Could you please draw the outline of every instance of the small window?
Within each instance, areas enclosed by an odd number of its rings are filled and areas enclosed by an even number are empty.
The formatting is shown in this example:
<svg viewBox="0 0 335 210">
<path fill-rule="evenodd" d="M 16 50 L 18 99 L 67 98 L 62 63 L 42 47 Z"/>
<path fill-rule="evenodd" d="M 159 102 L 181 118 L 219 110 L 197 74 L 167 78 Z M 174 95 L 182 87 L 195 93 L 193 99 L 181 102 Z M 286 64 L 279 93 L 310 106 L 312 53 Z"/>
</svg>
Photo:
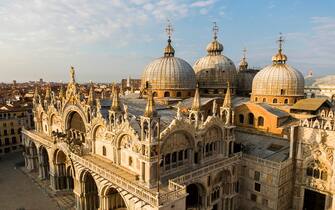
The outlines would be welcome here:
<svg viewBox="0 0 335 210">
<path fill-rule="evenodd" d="M 256 181 L 260 181 L 260 172 L 259 171 L 255 171 L 254 174 L 254 180 Z"/>
<path fill-rule="evenodd" d="M 319 169 L 314 169 L 314 175 L 313 173 L 314 178 L 318 178 L 316 179 L 320 178 L 320 173 Z"/>
<path fill-rule="evenodd" d="M 252 201 L 255 201 L 256 203 L 257 199 L 257 195 L 253 194 L 251 194 L 251 197 L 250 197 Z"/>
<path fill-rule="evenodd" d="M 106 156 L 106 147 L 104 146 L 103 145 L 102 150 L 103 156 Z"/>
<path fill-rule="evenodd" d="M 266 98 L 263 98 L 263 102 L 266 102 Z"/>
<path fill-rule="evenodd" d="M 129 157 L 129 166 L 132 166 L 133 162 L 132 157 Z"/>
<path fill-rule="evenodd" d="M 182 95 L 181 92 L 177 92 L 176 96 L 179 97 L 183 96 Z"/>
<path fill-rule="evenodd" d="M 288 104 L 288 99 L 285 99 L 284 102 L 286 104 Z"/>
<path fill-rule="evenodd" d="M 183 150 L 182 150 L 178 152 L 178 161 L 182 161 L 183 159 Z"/>
<path fill-rule="evenodd" d="M 286 93 L 285 89 L 281 89 L 281 95 L 285 95 Z"/>
<path fill-rule="evenodd" d="M 249 113 L 248 116 L 248 121 L 249 125 L 254 125 L 254 117 L 253 113 Z"/>
<path fill-rule="evenodd" d="M 164 95 L 164 97 L 170 97 L 170 92 L 165 92 Z"/>
<path fill-rule="evenodd" d="M 259 183 L 255 183 L 254 189 L 256 190 L 254 191 L 260 192 L 261 188 L 261 184 Z"/>
<path fill-rule="evenodd" d="M 273 103 L 277 103 L 279 101 L 276 99 L 277 98 L 273 99 Z"/>
<path fill-rule="evenodd" d="M 257 102 L 258 101 L 258 97 L 255 97 L 255 101 Z"/>
<path fill-rule="evenodd" d="M 258 126 L 264 126 L 264 118 L 260 116 L 259 118 L 258 116 Z"/>
<path fill-rule="evenodd" d="M 264 206 L 268 206 L 268 200 L 264 198 L 262 200 L 262 205 Z"/>
<path fill-rule="evenodd" d="M 243 124 L 244 122 L 244 116 L 245 115 L 241 114 L 239 116 L 239 123 Z"/>
</svg>

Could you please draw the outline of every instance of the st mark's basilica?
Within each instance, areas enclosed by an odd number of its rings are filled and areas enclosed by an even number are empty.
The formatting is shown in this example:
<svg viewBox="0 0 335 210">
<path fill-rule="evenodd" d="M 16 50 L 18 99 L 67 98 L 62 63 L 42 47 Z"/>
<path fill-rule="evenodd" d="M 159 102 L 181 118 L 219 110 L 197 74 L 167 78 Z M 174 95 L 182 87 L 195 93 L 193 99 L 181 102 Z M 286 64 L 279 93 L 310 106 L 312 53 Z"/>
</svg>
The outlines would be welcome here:
<svg viewBox="0 0 335 210">
<path fill-rule="evenodd" d="M 288 58 L 284 53 L 282 36 L 278 41 L 279 46 L 269 65 L 260 70 L 249 69 L 245 52 L 238 66 L 224 54 L 224 46 L 219 41 L 217 25 L 213 26 L 213 38 L 206 48 L 205 56 L 197 60 L 192 67 L 187 61 L 177 57 L 171 37 L 172 30 L 170 24 L 167 28 L 168 41 L 162 56 L 149 63 L 143 71 L 140 91 L 125 93 L 118 85 L 113 85 L 110 96 L 96 96 L 93 83 L 86 93 L 76 81 L 75 69 L 71 67 L 69 80 L 66 89 L 52 90 L 48 88 L 43 94 L 36 86 L 33 111 L 36 130 L 23 130 L 25 167 L 32 171 L 38 171 L 40 179 L 48 180 L 52 189 L 57 192 L 68 192 L 73 195 L 75 202 L 74 210 L 125 210 L 184 210 L 328 210 L 335 209 L 335 176 L 334 172 L 335 112 L 333 104 L 326 98 L 306 98 L 304 94 L 304 78 L 300 71 L 289 65 Z"/>
</svg>

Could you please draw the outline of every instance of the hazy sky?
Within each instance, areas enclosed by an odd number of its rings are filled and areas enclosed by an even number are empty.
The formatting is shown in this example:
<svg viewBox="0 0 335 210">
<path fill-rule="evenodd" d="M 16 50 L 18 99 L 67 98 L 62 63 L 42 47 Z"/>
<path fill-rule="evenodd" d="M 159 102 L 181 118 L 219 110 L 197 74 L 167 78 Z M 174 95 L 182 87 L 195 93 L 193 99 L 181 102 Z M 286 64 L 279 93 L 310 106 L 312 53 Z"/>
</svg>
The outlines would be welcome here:
<svg viewBox="0 0 335 210">
<path fill-rule="evenodd" d="M 232 59 L 237 65 L 241 57 L 243 47 L 248 48 L 248 61 L 250 66 L 263 66 L 271 63 L 271 56 L 276 53 L 278 33 L 282 32 L 285 38 L 284 52 L 288 57 L 288 63 L 304 73 L 312 69 L 316 75 L 335 74 L 335 0 L 329 0 L 179 0 L 0 0 L 0 65 L 1 81 L 11 81 L 15 79 L 19 81 L 36 80 L 42 78 L 47 81 L 68 81 L 68 71 L 71 64 L 76 68 L 77 80 L 82 82 L 90 80 L 104 82 L 118 81 L 130 75 L 134 78 L 140 76 L 144 68 L 152 59 L 162 56 L 167 37 L 163 32 L 168 18 L 174 26 L 173 45 L 176 51 L 176 56 L 184 59 L 192 65 L 196 59 L 206 54 L 205 47 L 212 38 L 211 30 L 213 21 L 216 21 L 220 29 L 219 34 L 219 40 L 224 46 L 224 54 Z"/>
</svg>

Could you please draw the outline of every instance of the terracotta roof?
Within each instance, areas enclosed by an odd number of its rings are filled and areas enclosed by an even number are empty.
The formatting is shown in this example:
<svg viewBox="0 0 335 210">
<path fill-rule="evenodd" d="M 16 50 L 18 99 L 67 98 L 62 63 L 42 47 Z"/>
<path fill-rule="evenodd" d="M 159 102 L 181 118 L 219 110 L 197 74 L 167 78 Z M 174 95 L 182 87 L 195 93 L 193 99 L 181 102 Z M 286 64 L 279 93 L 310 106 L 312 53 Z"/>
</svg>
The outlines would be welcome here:
<svg viewBox="0 0 335 210">
<path fill-rule="evenodd" d="M 292 109 L 297 110 L 315 111 L 319 109 L 322 105 L 326 103 L 327 105 L 331 106 L 331 104 L 328 100 L 327 98 L 306 98 L 308 99 L 304 99 L 300 100 L 293 105 Z"/>
</svg>

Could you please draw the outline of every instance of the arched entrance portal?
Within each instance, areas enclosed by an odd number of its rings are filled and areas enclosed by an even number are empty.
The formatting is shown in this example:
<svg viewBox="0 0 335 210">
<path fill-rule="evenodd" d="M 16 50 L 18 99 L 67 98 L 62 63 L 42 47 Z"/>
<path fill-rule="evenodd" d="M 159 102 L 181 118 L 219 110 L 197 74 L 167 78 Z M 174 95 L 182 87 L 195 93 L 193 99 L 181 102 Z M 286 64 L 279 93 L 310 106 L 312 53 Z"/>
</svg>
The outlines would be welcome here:
<svg viewBox="0 0 335 210">
<path fill-rule="evenodd" d="M 34 142 L 33 141 L 29 141 L 28 148 L 27 146 L 26 153 L 26 162 L 25 160 L 26 168 L 30 171 L 34 171 L 38 170 L 38 157 L 37 148 Z"/>
<path fill-rule="evenodd" d="M 45 147 L 41 146 L 39 150 L 40 159 L 39 174 L 40 178 L 43 179 L 49 179 L 50 170 L 49 159 L 48 153 Z"/>
<path fill-rule="evenodd" d="M 73 172 L 70 165 L 66 169 L 67 159 L 67 158 L 64 152 L 60 150 L 57 150 L 55 153 L 55 188 L 58 190 L 73 190 Z"/>
<path fill-rule="evenodd" d="M 100 208 L 104 210 L 112 210 L 110 209 L 117 210 L 126 210 L 127 208 L 127 207 L 124 200 L 120 194 L 115 188 L 111 187 L 106 187 L 106 188 L 102 193 L 102 201 L 101 206 Z"/>
<path fill-rule="evenodd" d="M 196 209 L 201 209 L 202 206 L 204 202 L 204 191 L 201 186 L 200 184 L 191 184 L 187 186 L 186 190 L 188 194 L 188 195 L 186 198 L 186 208 L 187 210 Z"/>
<path fill-rule="evenodd" d="M 88 172 L 85 174 L 82 181 L 83 187 L 84 204 L 83 209 L 86 210 L 97 210 L 99 207 L 99 199 L 97 186 L 95 181 L 91 174 Z"/>
</svg>

